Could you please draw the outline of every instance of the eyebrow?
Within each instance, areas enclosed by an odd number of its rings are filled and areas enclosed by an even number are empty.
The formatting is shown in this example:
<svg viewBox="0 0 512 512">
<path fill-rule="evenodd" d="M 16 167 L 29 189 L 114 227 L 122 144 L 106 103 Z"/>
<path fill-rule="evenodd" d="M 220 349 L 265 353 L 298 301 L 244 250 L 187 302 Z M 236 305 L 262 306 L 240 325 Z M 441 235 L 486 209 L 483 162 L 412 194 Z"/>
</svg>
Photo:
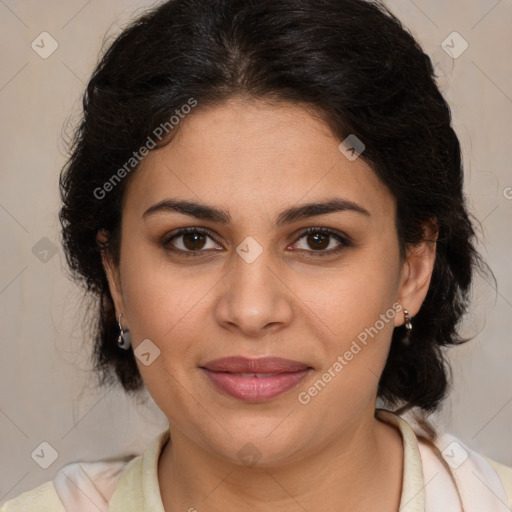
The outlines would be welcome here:
<svg viewBox="0 0 512 512">
<path fill-rule="evenodd" d="M 316 216 L 337 212 L 350 211 L 369 217 L 371 216 L 367 210 L 355 202 L 341 198 L 334 198 L 321 202 L 314 202 L 292 207 L 284 210 L 278 214 L 275 223 L 278 227 L 300 220 Z M 167 212 L 175 212 L 194 217 L 198 219 L 207 220 L 223 224 L 231 224 L 231 217 L 228 211 L 204 204 L 185 200 L 181 200 L 165 199 L 148 208 L 143 214 L 142 219 L 158 213 Z"/>
</svg>

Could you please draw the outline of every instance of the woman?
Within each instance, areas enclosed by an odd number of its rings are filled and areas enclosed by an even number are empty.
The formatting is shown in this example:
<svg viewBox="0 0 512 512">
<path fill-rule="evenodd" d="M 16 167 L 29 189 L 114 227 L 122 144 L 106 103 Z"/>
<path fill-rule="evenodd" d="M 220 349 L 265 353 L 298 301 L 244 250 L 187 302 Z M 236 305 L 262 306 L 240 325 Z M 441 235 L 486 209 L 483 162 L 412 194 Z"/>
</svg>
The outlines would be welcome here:
<svg viewBox="0 0 512 512">
<path fill-rule="evenodd" d="M 86 89 L 83 120 L 61 180 L 63 238 L 69 266 L 98 299 L 98 322 L 95 343 L 96 368 L 104 385 L 118 381 L 128 393 L 146 388 L 169 421 L 169 428 L 151 443 L 143 455 L 129 459 L 69 464 L 51 481 L 2 505 L 2 512 L 22 510 L 201 511 L 239 510 L 262 511 L 507 511 L 512 503 L 512 470 L 482 456 L 451 435 L 437 433 L 426 417 L 439 407 L 449 388 L 443 348 L 464 342 L 457 332 L 474 272 L 485 268 L 474 248 L 474 232 L 465 207 L 460 149 L 447 105 L 436 86 L 431 61 L 397 19 L 380 5 L 360 0 L 172 0 L 151 11 L 125 29 L 103 56 Z"/>
</svg>

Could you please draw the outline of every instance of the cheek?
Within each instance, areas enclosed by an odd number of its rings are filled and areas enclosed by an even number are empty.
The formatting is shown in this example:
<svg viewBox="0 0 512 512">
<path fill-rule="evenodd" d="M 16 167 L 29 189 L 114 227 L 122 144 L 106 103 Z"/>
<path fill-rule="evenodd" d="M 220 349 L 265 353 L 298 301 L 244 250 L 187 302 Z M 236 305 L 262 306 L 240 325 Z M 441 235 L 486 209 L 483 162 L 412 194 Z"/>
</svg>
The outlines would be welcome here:
<svg viewBox="0 0 512 512">
<path fill-rule="evenodd" d="M 374 256 L 380 252 L 372 252 L 355 259 L 329 279 L 325 279 L 323 287 L 316 288 L 316 293 L 312 294 L 310 288 L 308 302 L 318 325 L 322 324 L 322 335 L 318 335 L 321 347 L 323 364 L 321 369 L 319 390 L 326 381 L 330 390 L 322 394 L 323 398 L 318 401 L 319 406 L 330 395 L 335 394 L 341 400 L 354 401 L 354 406 L 366 398 L 373 396 L 386 360 L 394 327 L 395 316 L 401 311 L 401 306 L 397 301 L 399 277 L 398 252 L 394 255 L 390 250 L 386 256 L 381 248 L 380 256 Z"/>
<path fill-rule="evenodd" d="M 187 304 L 194 298 L 189 290 L 180 290 L 177 282 L 164 268 L 144 259 L 143 255 L 134 252 L 123 262 L 122 273 L 124 302 L 133 348 L 140 373 L 149 391 L 158 403 L 157 395 L 160 389 L 173 396 L 173 402 L 177 399 L 173 391 L 176 386 L 173 382 L 173 377 L 184 363 L 187 341 L 187 337 L 195 335 L 192 331 L 194 324 L 189 323 L 194 316 L 194 310 Z M 144 361 L 143 353 L 149 352 L 149 361 Z"/>
<path fill-rule="evenodd" d="M 212 286 L 207 275 L 197 273 L 196 277 L 185 277 L 183 271 L 170 265 L 156 262 L 154 254 L 135 251 L 124 261 L 125 265 L 122 269 L 125 304 L 134 351 L 144 340 L 149 339 L 156 349 L 149 345 L 151 353 L 159 354 L 149 365 L 144 364 L 140 358 L 135 359 L 147 389 L 159 407 L 169 417 L 173 417 L 180 411 L 185 411 L 190 405 L 190 394 L 184 390 L 192 389 L 187 380 L 196 370 L 197 348 L 198 340 L 204 339 L 204 296 Z"/>
<path fill-rule="evenodd" d="M 353 258 L 345 265 L 333 270 L 328 274 L 324 273 L 322 277 L 309 280 L 300 280 L 301 290 L 297 293 L 303 297 L 307 297 L 306 302 L 317 318 L 323 322 L 330 337 L 339 340 L 352 340 L 367 328 L 372 326 L 392 307 L 396 300 L 398 289 L 399 277 L 398 266 L 391 254 L 387 257 L 377 257 L 369 251 Z M 393 322 L 387 319 L 385 325 L 378 324 L 379 330 L 383 330 L 388 336 L 393 327 Z"/>
<path fill-rule="evenodd" d="M 161 348 L 172 346 L 173 351 L 186 350 L 187 339 L 193 339 L 201 331 L 202 321 L 204 322 L 204 297 L 210 287 L 206 277 L 191 279 L 184 279 L 172 273 L 159 272 L 154 269 L 150 271 L 140 272 L 127 282 L 126 291 L 126 305 L 134 346 L 141 340 L 148 338 Z"/>
<path fill-rule="evenodd" d="M 177 339 L 176 332 L 182 330 L 184 325 L 190 326 L 201 307 L 201 299 L 212 285 L 209 272 L 200 272 L 200 267 L 190 268 L 181 267 L 166 260 L 165 251 L 150 244 L 141 236 L 127 236 L 122 250 L 121 271 L 125 307 L 134 343 L 146 338 L 152 339 L 158 344 L 163 344 L 168 338 Z"/>
</svg>

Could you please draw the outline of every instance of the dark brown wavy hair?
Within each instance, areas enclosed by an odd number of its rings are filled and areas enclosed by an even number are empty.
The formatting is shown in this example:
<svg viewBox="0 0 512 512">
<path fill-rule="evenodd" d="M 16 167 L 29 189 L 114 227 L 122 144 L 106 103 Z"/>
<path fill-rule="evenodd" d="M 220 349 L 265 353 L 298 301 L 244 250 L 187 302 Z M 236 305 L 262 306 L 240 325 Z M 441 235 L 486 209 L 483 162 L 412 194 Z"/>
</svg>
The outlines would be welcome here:
<svg viewBox="0 0 512 512">
<path fill-rule="evenodd" d="M 403 412 L 412 408 L 432 413 L 446 396 L 451 377 L 442 348 L 465 342 L 456 331 L 468 306 L 469 291 L 474 271 L 487 269 L 474 247 L 475 234 L 463 193 L 463 172 L 459 142 L 451 124 L 451 111 L 438 88 L 431 61 L 413 37 L 381 3 L 358 0 L 170 0 L 136 18 L 108 47 L 93 73 L 83 98 L 83 115 L 72 142 L 70 156 L 59 181 L 63 205 L 60 214 L 65 254 L 74 277 L 83 282 L 94 298 L 94 365 L 102 385 L 120 383 L 127 392 L 135 392 L 144 388 L 132 351 L 119 350 L 116 343 L 118 331 L 114 308 L 101 259 L 101 251 L 107 251 L 114 262 L 119 263 L 121 202 L 125 188 L 136 167 L 102 199 L 96 193 L 138 150 L 159 125 L 166 122 L 193 97 L 199 108 L 241 95 L 248 98 L 279 100 L 313 107 L 324 118 L 340 142 L 353 133 L 367 146 L 362 157 L 397 199 L 397 230 L 402 258 L 410 247 L 425 240 L 424 223 L 434 220 L 439 230 L 435 264 L 428 295 L 414 320 L 409 344 L 402 343 L 406 333 L 403 326 L 394 330 L 389 356 L 379 382 L 378 397 Z M 103 229 L 108 233 L 108 242 L 99 246 L 95 235 Z"/>
</svg>

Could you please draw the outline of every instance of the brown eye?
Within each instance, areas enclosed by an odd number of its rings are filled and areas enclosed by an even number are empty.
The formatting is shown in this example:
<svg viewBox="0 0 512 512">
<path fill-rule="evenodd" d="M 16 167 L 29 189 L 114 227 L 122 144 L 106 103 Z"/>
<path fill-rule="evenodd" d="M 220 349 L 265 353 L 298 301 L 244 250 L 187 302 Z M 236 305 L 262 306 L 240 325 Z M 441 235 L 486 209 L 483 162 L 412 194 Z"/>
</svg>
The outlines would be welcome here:
<svg viewBox="0 0 512 512">
<path fill-rule="evenodd" d="M 324 249 L 329 246 L 329 241 L 330 235 L 326 235 L 321 233 L 317 233 L 313 234 L 307 234 L 307 241 L 310 247 L 315 250 Z"/>
<path fill-rule="evenodd" d="M 353 245 L 351 241 L 347 236 L 327 228 L 308 228 L 299 238 L 295 244 L 295 248 L 306 253 L 310 253 L 311 256 L 323 256 L 332 255 L 339 252 L 345 248 Z M 303 246 L 301 248 L 299 241 L 304 240 Z"/>
<path fill-rule="evenodd" d="M 192 250 L 197 249 L 202 249 L 206 239 L 206 236 L 201 233 L 196 232 L 192 233 L 187 233 L 182 236 L 183 240 L 183 244 L 187 249 Z"/>
<path fill-rule="evenodd" d="M 184 228 L 173 234 L 166 236 L 162 242 L 162 245 L 166 250 L 188 256 L 202 255 L 206 250 L 219 250 L 219 246 L 216 244 L 212 234 L 208 231 L 202 228 Z M 210 246 L 207 245 L 210 240 Z"/>
</svg>

